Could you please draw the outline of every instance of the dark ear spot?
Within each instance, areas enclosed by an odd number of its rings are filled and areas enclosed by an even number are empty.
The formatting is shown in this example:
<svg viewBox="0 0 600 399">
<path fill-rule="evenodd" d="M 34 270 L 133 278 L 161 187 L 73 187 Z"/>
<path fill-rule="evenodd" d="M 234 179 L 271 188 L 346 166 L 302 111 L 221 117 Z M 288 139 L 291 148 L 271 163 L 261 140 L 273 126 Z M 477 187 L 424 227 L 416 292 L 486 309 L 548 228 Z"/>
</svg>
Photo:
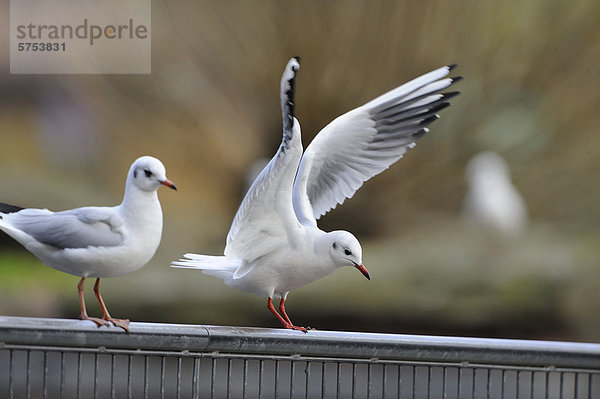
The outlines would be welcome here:
<svg viewBox="0 0 600 399">
<path fill-rule="evenodd" d="M 335 249 L 337 248 L 337 244 L 335 242 L 332 244 L 332 248 Z"/>
<path fill-rule="evenodd" d="M 135 169 L 133 174 L 135 179 L 136 177 L 137 179 L 137 169 Z"/>
</svg>

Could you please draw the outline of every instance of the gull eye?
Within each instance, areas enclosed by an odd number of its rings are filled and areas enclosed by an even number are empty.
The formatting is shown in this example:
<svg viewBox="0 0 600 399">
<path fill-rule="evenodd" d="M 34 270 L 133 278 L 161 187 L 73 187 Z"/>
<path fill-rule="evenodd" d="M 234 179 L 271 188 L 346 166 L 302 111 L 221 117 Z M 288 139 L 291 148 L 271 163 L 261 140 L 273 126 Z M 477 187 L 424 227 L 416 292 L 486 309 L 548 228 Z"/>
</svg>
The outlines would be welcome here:
<svg viewBox="0 0 600 399">
<path fill-rule="evenodd" d="M 351 255 L 352 253 L 349 249 L 345 249 L 344 251 L 345 255 Z"/>
<path fill-rule="evenodd" d="M 154 174 L 148 169 L 144 169 L 144 172 L 147 178 L 149 178 Z"/>
</svg>

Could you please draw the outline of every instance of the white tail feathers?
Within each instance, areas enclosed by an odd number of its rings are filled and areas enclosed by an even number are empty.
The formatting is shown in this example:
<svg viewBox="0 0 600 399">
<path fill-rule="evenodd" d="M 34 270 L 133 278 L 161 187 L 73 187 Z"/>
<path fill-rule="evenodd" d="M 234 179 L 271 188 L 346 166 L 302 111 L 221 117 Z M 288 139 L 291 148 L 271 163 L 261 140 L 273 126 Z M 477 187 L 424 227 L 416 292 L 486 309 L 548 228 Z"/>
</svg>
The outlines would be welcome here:
<svg viewBox="0 0 600 399">
<path fill-rule="evenodd" d="M 216 269 L 235 271 L 242 263 L 240 259 L 231 259 L 224 256 L 218 256 L 202 255 L 190 253 L 184 254 L 184 258 L 172 262 L 171 267 L 199 269 L 203 270 Z"/>
<path fill-rule="evenodd" d="M 230 279 L 235 272 L 242 264 L 242 260 L 238 259 L 231 259 L 224 256 L 214 256 L 189 253 L 184 255 L 184 258 L 172 262 L 170 267 L 177 268 L 184 268 L 201 270 L 206 274 L 214 276 L 224 280 Z"/>
</svg>

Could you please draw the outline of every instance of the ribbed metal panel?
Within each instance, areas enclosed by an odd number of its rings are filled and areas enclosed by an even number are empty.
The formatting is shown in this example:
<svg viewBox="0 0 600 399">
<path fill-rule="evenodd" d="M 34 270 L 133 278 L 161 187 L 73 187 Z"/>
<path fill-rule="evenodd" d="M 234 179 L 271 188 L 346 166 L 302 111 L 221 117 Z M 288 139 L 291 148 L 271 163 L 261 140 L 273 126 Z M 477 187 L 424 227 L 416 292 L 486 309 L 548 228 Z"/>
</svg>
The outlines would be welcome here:
<svg viewBox="0 0 600 399">
<path fill-rule="evenodd" d="M 97 328 L 89 321 L 0 317 L 0 398 L 399 398 L 600 398 L 600 344 L 537 341 L 484 339 L 312 331 L 308 333 L 271 329 L 132 323 L 128 334 L 117 328 Z"/>
</svg>

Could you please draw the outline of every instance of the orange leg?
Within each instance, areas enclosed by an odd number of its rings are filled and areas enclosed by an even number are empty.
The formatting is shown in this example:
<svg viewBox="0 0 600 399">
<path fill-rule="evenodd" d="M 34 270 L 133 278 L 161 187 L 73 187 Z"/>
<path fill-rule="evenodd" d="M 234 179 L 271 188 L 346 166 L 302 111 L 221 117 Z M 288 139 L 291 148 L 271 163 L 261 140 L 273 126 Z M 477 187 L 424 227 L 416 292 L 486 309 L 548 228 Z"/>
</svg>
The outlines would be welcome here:
<svg viewBox="0 0 600 399">
<path fill-rule="evenodd" d="M 284 302 L 283 297 L 280 303 L 280 309 L 285 318 L 278 313 L 273 305 L 271 296 L 269 297 L 267 306 L 270 311 L 275 315 L 282 324 L 283 328 L 302 331 L 306 333 L 307 329 L 304 327 L 294 326 L 285 312 L 285 309 L 283 304 Z"/>
<path fill-rule="evenodd" d="M 103 325 L 109 326 L 109 322 L 105 320 L 93 317 L 89 317 L 87 314 L 84 298 L 83 292 L 84 288 L 84 283 L 86 279 L 85 277 L 82 277 L 77 286 L 79 296 L 81 313 L 80 314 L 80 319 L 84 320 L 88 320 L 92 321 L 97 324 L 98 328 Z"/>
<path fill-rule="evenodd" d="M 293 325 L 293 324 L 290 319 L 285 310 L 285 306 L 284 305 L 285 299 L 282 297 L 281 296 L 279 307 L 279 311 L 288 324 Z"/>
<path fill-rule="evenodd" d="M 126 332 L 130 332 L 128 327 L 129 323 L 129 319 L 116 319 L 111 317 L 106 307 L 99 291 L 100 278 L 97 278 L 96 282 L 94 286 L 94 292 L 100 304 L 103 314 L 103 320 L 113 323 L 115 326 L 123 328 Z"/>
</svg>

